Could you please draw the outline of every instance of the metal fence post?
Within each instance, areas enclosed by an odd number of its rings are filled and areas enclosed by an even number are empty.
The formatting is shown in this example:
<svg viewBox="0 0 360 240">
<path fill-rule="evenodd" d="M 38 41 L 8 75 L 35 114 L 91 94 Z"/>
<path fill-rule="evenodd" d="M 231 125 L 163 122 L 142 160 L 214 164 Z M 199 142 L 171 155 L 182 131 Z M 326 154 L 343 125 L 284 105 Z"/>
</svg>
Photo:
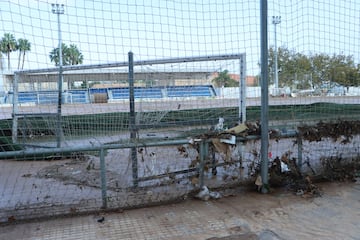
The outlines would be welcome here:
<svg viewBox="0 0 360 240">
<path fill-rule="evenodd" d="M 13 114 L 12 135 L 12 140 L 13 144 L 17 143 L 18 141 L 18 131 L 17 133 L 18 127 L 18 91 L 19 77 L 20 77 L 18 73 L 15 72 L 14 74 L 13 91 Z"/>
<path fill-rule="evenodd" d="M 244 123 L 246 120 L 246 54 L 244 53 L 245 54 L 241 54 L 240 61 L 240 75 L 239 88 L 240 86 L 239 92 L 240 96 L 239 97 L 240 104 L 239 105 L 239 117 L 240 123 Z"/>
<path fill-rule="evenodd" d="M 268 58 L 267 25 L 267 0 L 262 0 L 260 4 L 260 14 L 261 22 L 260 20 L 261 44 L 261 105 L 261 163 L 262 193 L 268 193 L 269 188 L 268 183 L 268 162 L 269 164 L 268 155 L 269 138 L 268 127 L 268 91 Z"/>
<path fill-rule="evenodd" d="M 298 151 L 298 166 L 300 173 L 302 173 L 303 157 L 302 153 L 303 147 L 302 137 L 298 134 L 297 135 Z"/>
<path fill-rule="evenodd" d="M 129 98 L 130 108 L 129 119 L 130 139 L 131 141 L 135 142 L 136 138 L 137 129 L 136 128 L 135 109 L 134 82 L 134 66 L 133 53 L 129 51 L 128 56 L 128 64 L 129 71 L 128 75 L 129 85 Z M 136 147 L 132 147 L 131 150 L 132 172 L 133 182 L 133 186 L 136 187 L 138 186 L 138 169 L 137 152 Z"/>
<path fill-rule="evenodd" d="M 200 147 L 199 151 L 200 153 L 200 157 L 199 174 L 199 179 L 200 187 L 201 189 L 204 185 L 204 168 L 206 156 L 206 144 L 205 140 L 201 140 L 200 144 L 199 148 Z"/>
<path fill-rule="evenodd" d="M 102 208 L 105 209 L 107 208 L 107 191 L 106 174 L 105 156 L 105 153 L 104 148 L 101 148 L 100 151 L 100 166 L 101 184 L 102 202 Z"/>
</svg>

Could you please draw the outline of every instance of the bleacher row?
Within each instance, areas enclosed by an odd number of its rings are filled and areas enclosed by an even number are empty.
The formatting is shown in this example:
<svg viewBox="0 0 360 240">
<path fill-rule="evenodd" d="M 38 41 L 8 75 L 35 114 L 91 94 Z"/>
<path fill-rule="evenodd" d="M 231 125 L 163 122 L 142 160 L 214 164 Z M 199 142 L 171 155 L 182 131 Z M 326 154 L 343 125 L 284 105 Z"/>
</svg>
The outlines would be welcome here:
<svg viewBox="0 0 360 240">
<path fill-rule="evenodd" d="M 156 87 L 134 87 L 134 99 L 150 99 L 173 98 L 205 97 L 212 97 L 217 95 L 212 85 L 193 85 L 189 86 L 178 86 Z M 107 101 L 120 100 L 126 100 L 130 98 L 130 93 L 129 88 L 92 88 L 88 89 L 83 89 L 65 90 L 62 94 L 62 103 L 90 103 L 94 102 L 94 96 L 99 95 L 106 96 Z M 22 91 L 18 93 L 18 103 L 21 104 L 27 103 L 42 104 L 54 104 L 58 102 L 58 91 Z M 13 93 L 9 92 L 4 101 L 6 103 L 13 103 Z"/>
</svg>

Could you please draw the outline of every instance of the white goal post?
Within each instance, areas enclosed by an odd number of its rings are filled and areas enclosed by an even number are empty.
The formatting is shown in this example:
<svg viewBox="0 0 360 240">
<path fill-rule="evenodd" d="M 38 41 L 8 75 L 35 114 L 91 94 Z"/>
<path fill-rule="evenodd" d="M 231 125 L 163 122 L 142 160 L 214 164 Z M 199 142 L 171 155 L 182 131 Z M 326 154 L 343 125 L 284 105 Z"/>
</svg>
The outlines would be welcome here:
<svg viewBox="0 0 360 240">
<path fill-rule="evenodd" d="M 70 105 L 65 103 L 66 98 L 53 99 L 49 104 L 57 105 L 61 106 L 62 111 L 55 112 L 55 107 L 45 108 L 40 102 L 36 102 L 29 106 L 27 106 L 19 102 L 20 93 L 19 89 L 24 88 L 21 84 L 27 80 L 26 76 L 34 75 L 61 74 L 60 79 L 64 81 L 63 77 L 68 73 L 74 73 L 87 71 L 96 72 L 104 72 L 104 70 L 108 71 L 112 69 L 116 70 L 122 67 L 123 74 L 127 74 L 128 69 L 130 62 L 119 62 L 115 63 L 88 65 L 63 66 L 60 72 L 58 68 L 37 69 L 22 71 L 17 71 L 14 73 L 13 110 L 13 114 L 12 138 L 14 143 L 18 143 L 19 139 L 18 135 L 19 131 L 19 119 L 24 117 L 36 114 L 39 116 L 51 116 L 42 119 L 51 119 L 52 123 L 47 123 L 47 125 L 56 126 L 54 130 L 56 134 L 57 147 L 61 146 L 64 139 L 64 132 L 61 128 L 61 117 L 65 115 L 71 115 L 71 111 L 65 109 Z M 234 60 L 240 65 L 235 68 L 239 71 L 239 107 L 238 121 L 243 123 L 246 119 L 246 92 L 245 88 L 246 72 L 246 56 L 244 52 L 240 54 L 233 54 L 215 55 L 180 58 L 172 58 L 137 61 L 133 61 L 132 65 L 135 67 L 135 74 L 137 74 L 140 68 L 149 68 L 158 65 L 162 66 L 169 65 L 173 66 L 177 64 L 197 64 L 196 67 L 201 68 L 201 62 L 208 62 L 217 63 L 224 61 Z M 147 123 L 158 122 L 167 112 L 167 110 L 160 111 L 156 116 L 152 113 L 141 112 L 141 105 L 147 102 L 151 103 L 152 99 L 143 99 L 135 104 L 140 107 L 140 112 L 136 109 L 138 117 L 142 116 L 142 121 Z M 88 105 L 83 108 L 90 109 L 93 114 L 97 113 L 96 107 L 90 104 L 84 103 Z M 64 97 L 64 89 L 56 89 L 56 87 L 51 89 L 54 91 L 53 95 L 56 96 L 56 91 Z M 131 87 L 127 78 L 125 85 L 129 83 L 127 91 L 131 91 Z M 146 74 L 159 74 L 156 69 Z M 123 102 L 131 99 L 122 99 L 119 101 Z M 63 102 L 53 103 L 55 100 Z M 107 108 L 103 104 L 102 109 Z M 193 74 L 189 71 L 188 75 Z M 169 101 L 164 98 L 163 101 Z"/>
</svg>

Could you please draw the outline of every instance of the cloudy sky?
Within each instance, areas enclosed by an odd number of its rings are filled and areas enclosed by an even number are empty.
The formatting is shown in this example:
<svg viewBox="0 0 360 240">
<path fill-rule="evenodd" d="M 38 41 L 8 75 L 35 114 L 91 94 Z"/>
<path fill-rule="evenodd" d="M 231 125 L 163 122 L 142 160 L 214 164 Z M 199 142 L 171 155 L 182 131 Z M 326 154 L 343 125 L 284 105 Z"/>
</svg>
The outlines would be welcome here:
<svg viewBox="0 0 360 240">
<path fill-rule="evenodd" d="M 67 45 L 76 44 L 84 55 L 84 64 L 97 64 L 127 60 L 127 52 L 132 51 L 137 60 L 216 55 L 246 53 L 248 73 L 253 75 L 259 73 L 260 45 L 260 1 L 210 0 L 78 0 L 49 1 L 40 0 L 0 0 L 0 37 L 5 33 L 13 33 L 16 39 L 27 38 L 32 44 L 31 52 L 27 55 L 24 69 L 29 69 L 53 67 L 54 63 L 50 62 L 49 52 L 58 45 L 58 32 L 57 15 L 52 13 L 51 3 L 65 4 L 65 13 L 60 16 L 62 39 Z M 360 51 L 359 37 L 360 33 L 359 21 L 360 1 L 286 0 L 268 1 L 268 43 L 270 47 L 274 45 L 274 27 L 271 16 L 281 16 L 281 22 L 277 27 L 277 45 L 307 54 L 324 53 L 353 55 L 355 60 L 359 63 Z M 11 63 L 13 70 L 17 65 L 17 52 L 12 57 Z"/>
</svg>

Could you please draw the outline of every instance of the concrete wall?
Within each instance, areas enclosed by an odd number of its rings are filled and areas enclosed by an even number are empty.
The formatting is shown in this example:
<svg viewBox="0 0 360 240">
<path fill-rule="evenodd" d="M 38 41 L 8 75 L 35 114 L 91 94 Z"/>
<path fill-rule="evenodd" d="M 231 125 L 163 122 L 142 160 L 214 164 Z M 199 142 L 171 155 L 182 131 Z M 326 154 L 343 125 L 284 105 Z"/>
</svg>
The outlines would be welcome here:
<svg viewBox="0 0 360 240">
<path fill-rule="evenodd" d="M 228 87 L 226 88 L 215 88 L 215 90 L 217 94 L 218 97 L 223 98 L 239 98 L 240 95 L 238 87 Z M 246 97 L 249 98 L 256 98 L 261 96 L 261 88 L 259 87 L 246 87 Z"/>
</svg>

